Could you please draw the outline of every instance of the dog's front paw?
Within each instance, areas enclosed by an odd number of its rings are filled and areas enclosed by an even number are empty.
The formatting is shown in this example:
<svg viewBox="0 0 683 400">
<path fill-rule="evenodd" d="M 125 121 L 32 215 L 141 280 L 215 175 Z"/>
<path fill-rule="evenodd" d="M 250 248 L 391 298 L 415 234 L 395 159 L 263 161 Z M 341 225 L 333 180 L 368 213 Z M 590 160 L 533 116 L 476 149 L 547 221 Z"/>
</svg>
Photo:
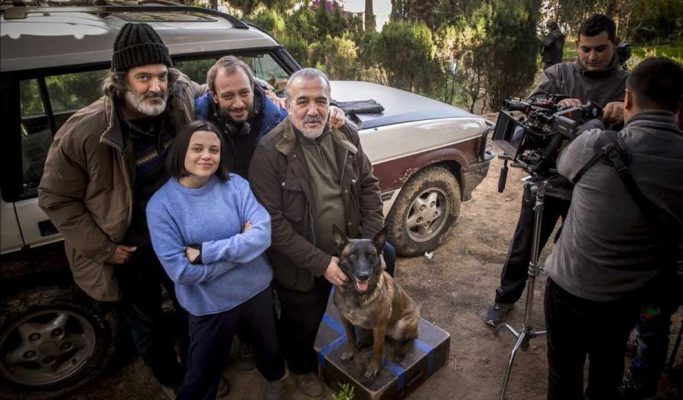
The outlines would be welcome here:
<svg viewBox="0 0 683 400">
<path fill-rule="evenodd" d="M 379 369 L 379 365 L 375 366 L 371 363 L 366 370 L 365 373 L 365 377 L 368 378 L 373 379 L 377 377 L 379 373 L 380 367 Z"/>
<path fill-rule="evenodd" d="M 340 358 L 343 362 L 344 361 L 352 360 L 355 352 L 352 350 L 347 349 L 340 354 Z"/>
</svg>

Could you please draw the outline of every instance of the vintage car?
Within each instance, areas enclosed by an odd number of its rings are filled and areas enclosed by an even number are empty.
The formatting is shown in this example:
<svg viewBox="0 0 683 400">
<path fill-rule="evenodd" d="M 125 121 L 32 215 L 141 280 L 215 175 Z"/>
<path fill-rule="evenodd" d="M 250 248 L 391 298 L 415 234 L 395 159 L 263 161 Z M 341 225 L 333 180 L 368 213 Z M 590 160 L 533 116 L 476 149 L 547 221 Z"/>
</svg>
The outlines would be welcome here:
<svg viewBox="0 0 683 400">
<path fill-rule="evenodd" d="M 112 316 L 98 312 L 85 301 L 76 301 L 58 230 L 37 205 L 37 188 L 52 137 L 73 112 L 102 96 L 101 81 L 110 66 L 113 39 L 126 22 L 146 22 L 154 26 L 169 48 L 176 67 L 198 82 L 203 82 L 208 68 L 221 56 L 234 53 L 249 64 L 257 78 L 278 88 L 299 65 L 273 37 L 255 26 L 218 11 L 142 1 L 140 5 L 99 1 L 100 6 L 71 7 L 64 1 L 41 7 L 0 3 L 0 107 L 3 127 L 0 136 L 1 189 L 0 310 L 0 378 L 13 389 L 60 393 L 85 384 L 98 373 L 111 355 Z M 383 107 L 383 112 L 349 112 L 349 123 L 357 124 L 364 149 L 369 156 L 380 181 L 390 238 L 401 255 L 417 255 L 434 249 L 447 235 L 457 218 L 461 201 L 467 200 L 487 173 L 491 155 L 485 151 L 487 124 L 483 118 L 428 98 L 372 83 L 333 81 L 332 96 L 339 105 L 360 100 L 374 100 Z"/>
</svg>

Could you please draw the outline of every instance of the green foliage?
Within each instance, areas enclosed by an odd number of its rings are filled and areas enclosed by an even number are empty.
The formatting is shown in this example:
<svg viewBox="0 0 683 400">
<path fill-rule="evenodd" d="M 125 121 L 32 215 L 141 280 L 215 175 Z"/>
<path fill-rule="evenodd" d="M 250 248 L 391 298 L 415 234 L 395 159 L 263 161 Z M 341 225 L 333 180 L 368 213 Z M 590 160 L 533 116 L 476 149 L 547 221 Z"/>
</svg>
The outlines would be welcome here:
<svg viewBox="0 0 683 400">
<path fill-rule="evenodd" d="M 310 48 L 309 65 L 313 65 L 322 70 L 332 79 L 354 80 L 358 79 L 357 56 L 356 44 L 352 40 L 345 38 L 336 38 L 328 37 L 328 39 L 312 44 Z"/>
<path fill-rule="evenodd" d="M 618 27 L 617 35 L 623 40 L 634 42 L 641 42 L 654 40 L 655 38 L 673 41 L 683 39 L 683 0 L 583 0 L 579 1 L 547 0 L 544 4 L 544 14 L 548 20 L 555 20 L 575 36 L 582 22 L 593 13 L 603 13 L 614 19 Z"/>
<path fill-rule="evenodd" d="M 217 60 L 218 57 L 210 59 L 193 60 L 176 62 L 174 66 L 188 76 L 192 80 L 199 83 L 206 83 L 207 74 L 208 70 L 212 67 Z"/>
<path fill-rule="evenodd" d="M 277 37 L 282 35 L 286 32 L 285 21 L 282 13 L 277 11 L 274 9 L 264 9 L 257 13 L 252 19 L 253 22 L 262 28 L 267 31 L 272 35 Z"/>
<path fill-rule="evenodd" d="M 364 29 L 363 17 L 346 15 L 336 8 L 328 10 L 323 6 L 314 11 L 306 2 L 298 0 L 228 0 L 229 4 L 275 36 L 302 66 L 315 66 L 325 71 L 334 79 L 358 79 L 372 81 L 416 92 L 451 103 L 463 104 L 472 111 L 497 110 L 502 99 L 527 94 L 538 67 L 537 28 L 549 20 L 556 20 L 568 35 L 564 59 L 576 58 L 572 34 L 586 17 L 595 12 L 605 13 L 614 17 L 618 24 L 619 35 L 630 40 L 648 40 L 649 46 L 634 45 L 630 68 L 646 56 L 661 55 L 681 60 L 680 45 L 662 46 L 656 40 L 664 40 L 668 43 L 680 43 L 683 36 L 683 0 L 577 0 L 572 2 L 560 0 L 392 0 L 391 18 L 381 32 Z M 448 71 L 452 62 L 458 64 L 458 72 L 454 77 Z M 544 21 L 539 21 L 541 11 Z"/>
<path fill-rule="evenodd" d="M 679 42 L 675 44 L 670 44 L 648 45 L 636 46 L 632 48 L 632 58 L 636 61 L 641 61 L 646 58 L 651 57 L 666 57 L 674 60 L 683 65 L 683 43 Z"/>
<path fill-rule="evenodd" d="M 431 32 L 425 24 L 400 21 L 393 21 L 386 24 L 381 32 L 373 38 L 371 45 L 370 56 L 387 75 L 389 85 L 395 87 L 402 88 L 410 91 L 414 90 L 424 93 L 429 93 L 440 73 L 440 67 L 436 58 L 436 49 Z"/>
<path fill-rule="evenodd" d="M 333 400 L 352 400 L 356 397 L 354 393 L 355 387 L 348 384 L 343 384 L 339 393 L 335 395 L 336 394 L 332 394 Z"/>
<path fill-rule="evenodd" d="M 261 3 L 268 9 L 281 12 L 285 12 L 292 9 L 297 3 L 301 3 L 297 0 L 262 0 Z"/>
<path fill-rule="evenodd" d="M 234 8 L 240 11 L 244 16 L 251 15 L 256 8 L 260 4 L 259 0 L 227 0 L 226 2 L 230 4 Z"/>
<path fill-rule="evenodd" d="M 51 105 L 54 112 L 73 110 L 77 110 L 88 105 L 103 95 L 101 83 L 107 71 L 88 71 L 90 72 L 77 73 L 46 77 L 46 83 L 50 97 Z"/>
<path fill-rule="evenodd" d="M 536 71 L 536 55 L 538 47 L 535 31 L 540 3 L 538 0 L 529 0 L 522 2 L 513 2 L 502 0 L 485 2 L 468 17 L 461 18 L 455 26 L 448 26 L 442 29 L 443 47 L 452 49 L 452 57 L 458 61 L 464 78 L 461 83 L 469 98 L 470 111 L 480 96 L 485 96 L 489 109 L 498 110 L 503 99 L 518 95 L 526 91 L 532 82 Z"/>
</svg>

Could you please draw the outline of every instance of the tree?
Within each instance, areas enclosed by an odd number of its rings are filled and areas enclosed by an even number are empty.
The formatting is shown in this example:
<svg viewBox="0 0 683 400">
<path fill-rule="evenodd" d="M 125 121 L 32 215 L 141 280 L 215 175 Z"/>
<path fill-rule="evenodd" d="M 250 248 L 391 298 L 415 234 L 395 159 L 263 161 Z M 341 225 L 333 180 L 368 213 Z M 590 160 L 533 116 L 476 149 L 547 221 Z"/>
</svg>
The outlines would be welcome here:
<svg viewBox="0 0 683 400">
<path fill-rule="evenodd" d="M 286 24 L 282 14 L 273 9 L 263 9 L 254 16 L 252 21 L 275 37 L 280 38 L 284 36 L 286 31 Z"/>
<path fill-rule="evenodd" d="M 485 95 L 489 110 L 498 110 L 503 100 L 509 97 L 523 94 L 532 83 L 536 71 L 537 43 L 535 28 L 537 24 L 540 0 L 527 0 L 516 2 L 501 0 L 494 0 L 484 3 L 468 17 L 462 17 L 452 30 L 446 29 L 443 36 L 452 42 L 452 57 L 458 60 L 463 74 L 466 78 L 464 88 L 470 99 L 469 103 L 471 111 L 480 96 Z"/>
<path fill-rule="evenodd" d="M 251 15 L 255 9 L 259 4 L 259 0 L 227 0 L 227 2 L 233 7 L 241 11 L 243 16 Z M 215 0 L 209 0 L 212 1 L 217 1 Z"/>
<path fill-rule="evenodd" d="M 415 22 L 424 22 L 433 32 L 436 28 L 435 12 L 437 5 L 440 2 L 437 0 L 412 0 L 410 4 L 409 20 Z"/>
<path fill-rule="evenodd" d="M 392 10 L 390 16 L 390 21 L 409 20 L 410 0 L 391 0 Z"/>
<path fill-rule="evenodd" d="M 365 0 L 365 9 L 364 13 L 365 23 L 364 27 L 366 32 L 374 31 L 376 28 L 376 21 L 373 9 L 373 0 Z"/>
<path fill-rule="evenodd" d="M 372 40 L 370 55 L 386 74 L 389 85 L 411 91 L 415 90 L 425 93 L 429 93 L 439 77 L 439 67 L 436 57 L 436 50 L 431 31 L 424 23 L 416 23 L 401 21 L 393 21 L 386 24 L 381 32 Z"/>
<path fill-rule="evenodd" d="M 618 26 L 618 34 L 622 39 L 649 40 L 653 38 L 681 38 L 683 30 L 683 0 L 583 0 L 570 2 L 561 0 L 549 0 L 544 2 L 546 15 L 564 25 L 571 31 L 576 32 L 583 21 L 590 15 L 594 13 L 602 13 L 614 19 Z"/>
<path fill-rule="evenodd" d="M 481 1 L 479 0 L 441 0 L 437 2 L 434 13 L 435 23 L 438 28 L 454 24 L 461 18 L 468 15 L 471 15 L 474 9 L 480 5 Z"/>
<path fill-rule="evenodd" d="M 311 45 L 310 49 L 309 64 L 324 71 L 332 79 L 336 79 L 353 80 L 358 79 L 357 51 L 355 42 L 347 38 L 331 37 L 327 37 L 326 39 Z"/>
</svg>

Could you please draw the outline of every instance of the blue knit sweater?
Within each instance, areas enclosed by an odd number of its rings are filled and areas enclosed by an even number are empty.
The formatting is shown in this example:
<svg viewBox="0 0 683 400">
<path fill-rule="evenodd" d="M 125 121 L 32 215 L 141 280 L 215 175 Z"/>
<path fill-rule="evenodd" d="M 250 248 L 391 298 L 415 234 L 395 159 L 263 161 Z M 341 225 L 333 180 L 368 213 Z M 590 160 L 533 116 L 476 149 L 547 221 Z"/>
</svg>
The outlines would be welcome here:
<svg viewBox="0 0 683 400">
<path fill-rule="evenodd" d="M 248 300 L 269 286 L 272 279 L 272 270 L 263 252 L 270 246 L 271 229 L 270 216 L 256 200 L 246 180 L 231 173 L 228 182 L 222 182 L 214 176 L 202 188 L 192 189 L 183 186 L 173 177 L 153 195 L 147 207 L 147 220 L 154 249 L 169 277 L 174 281 L 179 302 L 191 314 L 197 316 L 219 313 L 231 309 Z M 186 247 L 192 244 L 201 244 L 201 256 L 203 265 L 191 265 L 186 256 Z M 241 233 L 248 220 L 254 227 L 245 233 Z"/>
</svg>

